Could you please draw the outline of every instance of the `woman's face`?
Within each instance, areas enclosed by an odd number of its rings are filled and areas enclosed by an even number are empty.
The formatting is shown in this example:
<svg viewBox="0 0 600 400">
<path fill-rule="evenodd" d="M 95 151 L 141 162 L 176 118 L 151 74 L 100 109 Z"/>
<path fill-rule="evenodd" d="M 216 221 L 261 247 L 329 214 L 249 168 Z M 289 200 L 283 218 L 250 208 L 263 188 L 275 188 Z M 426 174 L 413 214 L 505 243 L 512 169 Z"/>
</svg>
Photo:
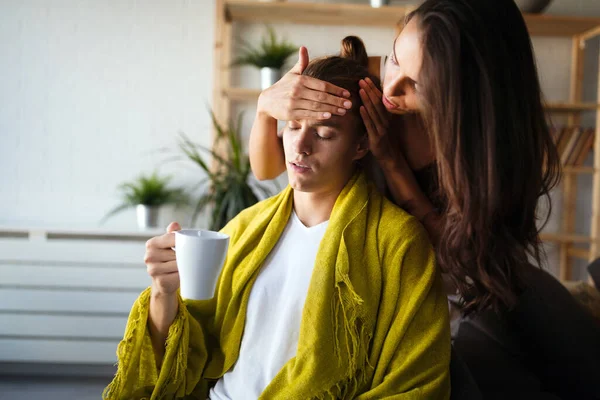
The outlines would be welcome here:
<svg viewBox="0 0 600 400">
<path fill-rule="evenodd" d="M 398 130 L 399 134 L 398 139 L 404 155 L 411 169 L 418 170 L 432 163 L 435 157 L 427 132 L 425 131 L 418 115 L 421 110 L 421 103 L 419 97 L 420 84 L 419 78 L 422 61 L 422 47 L 415 17 L 404 28 L 401 33 L 394 42 L 393 50 L 386 63 L 383 85 L 383 97 L 382 101 L 388 111 L 394 114 L 409 114 L 399 119 Z"/>
<path fill-rule="evenodd" d="M 383 103 L 388 111 L 395 114 L 404 114 L 414 112 L 420 111 L 420 103 L 418 95 L 419 89 L 419 77 L 422 60 L 422 52 L 421 43 L 417 27 L 416 18 L 412 18 L 394 42 L 392 51 L 386 62 L 383 86 Z"/>
</svg>

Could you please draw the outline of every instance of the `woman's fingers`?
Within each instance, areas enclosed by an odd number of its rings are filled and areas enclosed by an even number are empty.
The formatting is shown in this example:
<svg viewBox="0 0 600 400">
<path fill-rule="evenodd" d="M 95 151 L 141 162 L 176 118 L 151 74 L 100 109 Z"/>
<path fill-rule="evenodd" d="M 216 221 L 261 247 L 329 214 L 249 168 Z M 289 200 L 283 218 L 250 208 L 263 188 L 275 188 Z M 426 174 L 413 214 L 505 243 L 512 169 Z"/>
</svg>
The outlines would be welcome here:
<svg viewBox="0 0 600 400">
<path fill-rule="evenodd" d="M 385 108 L 382 103 L 382 93 L 374 84 L 369 78 L 364 79 L 366 80 L 359 81 L 359 84 L 363 90 L 364 89 L 372 103 L 374 108 L 378 115 L 381 122 L 385 124 L 387 121 L 388 116 Z"/>
<path fill-rule="evenodd" d="M 340 98 L 346 98 L 346 99 L 350 97 L 350 92 L 347 90 L 339 87 L 328 82 L 323 81 L 318 79 L 307 76 L 302 76 L 300 77 L 302 85 L 310 89 L 320 92 L 328 93 Z"/>
<path fill-rule="evenodd" d="M 290 112 L 289 120 L 296 120 L 294 121 L 306 119 L 323 120 L 331 118 L 332 115 L 331 112 L 325 111 L 327 112 L 321 112 L 304 109 L 295 109 Z"/>
<path fill-rule="evenodd" d="M 320 103 L 316 101 L 312 100 L 293 100 L 293 109 L 298 110 L 305 110 L 314 111 L 322 113 L 328 112 L 332 114 L 343 116 L 347 113 L 347 109 L 336 106 L 329 104 Z"/>
<path fill-rule="evenodd" d="M 363 106 L 366 110 L 375 128 L 374 134 L 379 135 L 383 135 L 387 129 L 384 127 L 383 123 L 380 119 L 379 113 L 376 110 L 376 109 L 368 95 L 364 89 L 360 89 L 359 93 L 362 101 L 363 101 Z"/>
<path fill-rule="evenodd" d="M 365 107 L 366 106 L 361 106 L 360 109 L 360 113 L 366 128 L 370 141 L 377 137 L 378 136 L 376 128 L 368 112 Z"/>
<path fill-rule="evenodd" d="M 297 96 L 298 99 L 311 101 L 315 103 L 315 105 L 322 104 L 336 107 L 345 110 L 352 109 L 352 103 L 349 99 L 337 97 L 333 95 L 327 93 L 314 90 L 306 88 L 299 96 Z M 321 111 L 319 110 L 315 109 L 317 111 Z"/>
</svg>

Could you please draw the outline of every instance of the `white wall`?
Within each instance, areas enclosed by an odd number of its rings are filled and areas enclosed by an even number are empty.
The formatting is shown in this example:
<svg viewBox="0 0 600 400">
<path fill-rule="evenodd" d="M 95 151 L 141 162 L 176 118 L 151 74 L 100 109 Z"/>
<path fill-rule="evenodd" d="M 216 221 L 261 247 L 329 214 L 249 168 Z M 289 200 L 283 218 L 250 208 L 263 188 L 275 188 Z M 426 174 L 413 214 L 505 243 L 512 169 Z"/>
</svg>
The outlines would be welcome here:
<svg viewBox="0 0 600 400">
<path fill-rule="evenodd" d="M 180 130 L 196 137 L 207 145 L 210 141 L 206 107 L 212 96 L 212 54 L 214 30 L 214 1 L 166 0 L 137 1 L 133 0 L 2 0 L 0 4 L 0 108 L 0 169 L 2 176 L 0 203 L 0 223 L 95 226 L 104 213 L 118 202 L 116 185 L 155 168 L 161 156 L 150 153 L 161 147 L 174 144 L 174 135 Z M 129 212 L 113 219 L 106 226 L 134 227 L 135 213 Z M 177 172 L 177 182 L 184 182 L 192 173 L 170 166 L 164 171 Z"/>
<path fill-rule="evenodd" d="M 132 0 L 0 0 L 0 121 L 0 224 L 26 224 L 94 227 L 104 213 L 118 202 L 116 186 L 142 172 L 151 171 L 163 159 L 152 150 L 172 145 L 177 131 L 185 131 L 207 145 L 210 141 L 210 126 L 204 106 L 211 98 L 215 0 L 153 0 L 140 2 Z M 388 54 L 393 33 L 391 29 L 275 25 L 276 29 L 295 43 L 308 46 L 311 56 L 337 52 L 340 40 L 346 35 L 355 33 L 363 38 L 371 54 Z M 566 99 L 568 95 L 570 48 L 570 39 L 535 38 L 534 43 L 544 90 L 548 100 Z M 555 0 L 548 12 L 559 14 L 600 16 L 600 0 Z M 577 229 L 583 232 L 589 229 L 591 180 L 582 177 Z M 587 63 L 586 99 L 595 101 L 595 81 L 593 74 L 598 58 L 596 42 Z M 189 184 L 199 173 L 176 165 L 167 165 L 160 170 L 176 174 L 176 183 Z M 234 81 L 242 86 L 257 87 L 258 72 L 245 68 L 234 72 Z M 261 37 L 263 26 L 240 24 L 235 27 L 235 35 L 251 39 Z M 135 224 L 134 212 L 127 212 L 108 222 L 106 226 L 130 228 Z M 247 133 L 253 113 L 252 107 L 247 107 L 245 126 Z"/>
</svg>

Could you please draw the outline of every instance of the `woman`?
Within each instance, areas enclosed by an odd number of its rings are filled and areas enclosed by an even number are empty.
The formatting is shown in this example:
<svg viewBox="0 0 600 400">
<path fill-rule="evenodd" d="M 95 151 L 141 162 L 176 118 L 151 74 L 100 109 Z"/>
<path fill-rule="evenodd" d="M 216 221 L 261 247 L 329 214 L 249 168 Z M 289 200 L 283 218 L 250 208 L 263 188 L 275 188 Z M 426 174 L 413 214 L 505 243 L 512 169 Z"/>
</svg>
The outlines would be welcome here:
<svg viewBox="0 0 600 400">
<path fill-rule="evenodd" d="M 559 161 L 545 118 L 531 41 L 521 13 L 512 0 L 428 0 L 407 17 L 405 28 L 394 42 L 386 64 L 382 94 L 368 78 L 361 82 L 361 114 L 368 131 L 370 148 L 383 172 L 391 199 L 421 220 L 436 245 L 439 264 L 460 295 L 463 315 L 454 336 L 454 347 L 466 362 L 485 397 L 513 398 L 521 392 L 551 398 L 600 398 L 600 329 L 555 280 L 540 269 L 542 250 L 537 228 L 539 197 L 546 197 L 559 178 Z M 277 135 L 276 119 L 291 120 L 303 118 L 328 119 L 333 114 L 344 115 L 351 106 L 343 89 L 299 75 L 308 60 L 306 49 L 301 49 L 299 62 L 279 83 L 261 93 L 257 114 L 250 140 L 250 153 L 253 170 L 259 179 L 273 178 L 283 171 L 281 143 Z"/>
</svg>

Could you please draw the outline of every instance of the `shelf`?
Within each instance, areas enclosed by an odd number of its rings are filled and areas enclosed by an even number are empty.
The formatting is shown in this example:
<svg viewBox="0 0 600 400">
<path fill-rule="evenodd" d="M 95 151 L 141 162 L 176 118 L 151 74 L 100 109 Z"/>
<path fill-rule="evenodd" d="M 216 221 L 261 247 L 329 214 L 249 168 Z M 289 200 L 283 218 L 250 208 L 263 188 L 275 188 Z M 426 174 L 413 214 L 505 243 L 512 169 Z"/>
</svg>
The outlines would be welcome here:
<svg viewBox="0 0 600 400">
<path fill-rule="evenodd" d="M 567 254 L 572 257 L 578 258 L 580 259 L 589 260 L 590 255 L 590 251 L 586 249 L 576 248 L 570 248 L 567 250 Z"/>
<path fill-rule="evenodd" d="M 600 26 L 600 18 L 586 17 L 556 16 L 543 14 L 525 14 L 524 17 L 531 36 L 568 36 L 580 35 Z"/>
<path fill-rule="evenodd" d="M 225 2 L 227 21 L 286 23 L 322 25 L 373 26 L 392 28 L 403 21 L 405 16 L 412 7 L 393 6 L 374 8 L 368 5 L 345 4 L 307 3 L 283 2 L 264 2 L 236 0 L 230 0 Z"/>
<path fill-rule="evenodd" d="M 390 28 L 402 22 L 407 13 L 415 7 L 407 6 L 392 6 L 377 8 L 373 8 L 368 5 L 282 2 L 265 2 L 242 0 L 226 0 L 225 5 L 226 17 L 228 21 L 287 23 L 322 25 L 371 26 Z M 584 34 L 600 26 L 600 18 L 524 14 L 531 36 L 571 36 Z"/>
<path fill-rule="evenodd" d="M 548 233 L 541 233 L 540 236 L 541 240 L 544 241 L 562 243 L 591 243 L 592 241 L 591 237 L 586 235 L 574 234 L 549 233 Z"/>
<path fill-rule="evenodd" d="M 248 102 L 257 101 L 257 100 L 261 92 L 261 89 L 243 88 L 223 88 L 223 95 L 229 99 L 235 101 L 243 101 Z"/>
<path fill-rule="evenodd" d="M 558 113 L 571 113 L 587 111 L 595 111 L 600 109 L 600 104 L 592 103 L 558 103 L 552 102 L 546 104 L 544 108 L 547 112 Z"/>
<path fill-rule="evenodd" d="M 595 172 L 595 168 L 593 167 L 577 166 L 568 166 L 568 165 L 562 167 L 562 172 L 568 174 L 592 174 Z"/>
</svg>

